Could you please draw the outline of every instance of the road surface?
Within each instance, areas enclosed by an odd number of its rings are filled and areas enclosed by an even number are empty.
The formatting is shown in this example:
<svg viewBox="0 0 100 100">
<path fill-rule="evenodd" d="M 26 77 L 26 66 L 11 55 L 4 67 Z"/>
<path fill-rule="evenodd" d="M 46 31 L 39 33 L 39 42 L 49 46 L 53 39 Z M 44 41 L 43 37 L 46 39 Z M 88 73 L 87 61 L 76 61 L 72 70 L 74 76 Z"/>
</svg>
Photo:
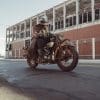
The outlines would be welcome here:
<svg viewBox="0 0 100 100">
<path fill-rule="evenodd" d="M 73 72 L 63 72 L 55 65 L 39 65 L 37 69 L 37 70 L 34 71 L 30 70 L 30 69 L 25 61 L 0 61 L 0 91 L 0 100 L 2 99 L 3 100 L 100 100 L 100 65 L 98 64 L 79 64 Z"/>
</svg>

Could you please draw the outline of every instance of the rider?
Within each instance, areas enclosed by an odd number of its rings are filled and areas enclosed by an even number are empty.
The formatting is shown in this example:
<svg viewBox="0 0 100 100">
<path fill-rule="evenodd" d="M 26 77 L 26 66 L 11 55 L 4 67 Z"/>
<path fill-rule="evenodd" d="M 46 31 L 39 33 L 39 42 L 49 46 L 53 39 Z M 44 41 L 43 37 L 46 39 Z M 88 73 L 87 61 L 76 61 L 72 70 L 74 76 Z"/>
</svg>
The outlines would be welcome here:
<svg viewBox="0 0 100 100">
<path fill-rule="evenodd" d="M 48 25 L 47 21 L 43 18 L 39 21 L 39 24 L 35 25 L 33 28 L 33 35 L 32 39 L 33 37 L 31 46 L 34 51 L 35 48 L 36 43 L 38 47 L 38 52 L 40 57 L 43 57 L 43 48 L 45 44 L 46 41 L 45 41 L 48 34 Z"/>
</svg>

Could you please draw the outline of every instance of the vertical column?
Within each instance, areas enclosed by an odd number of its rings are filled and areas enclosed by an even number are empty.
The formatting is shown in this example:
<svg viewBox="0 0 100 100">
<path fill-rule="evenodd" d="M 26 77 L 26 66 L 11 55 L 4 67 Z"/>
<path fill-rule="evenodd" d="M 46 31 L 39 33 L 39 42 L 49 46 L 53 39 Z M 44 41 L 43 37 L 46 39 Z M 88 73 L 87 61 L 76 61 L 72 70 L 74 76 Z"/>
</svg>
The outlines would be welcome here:
<svg viewBox="0 0 100 100">
<path fill-rule="evenodd" d="M 8 40 L 8 59 L 10 55 L 9 54 L 10 50 L 9 52 L 9 46 L 10 42 L 9 44 L 10 40 L 10 30 L 12 29 L 9 29 L 9 33 L 8 37 L 9 35 Z"/>
<path fill-rule="evenodd" d="M 48 21 L 48 17 L 47 16 L 46 11 L 44 11 L 44 16 L 46 21 Z"/>
<path fill-rule="evenodd" d="M 21 37 L 20 35 L 21 31 L 21 22 L 19 25 L 19 40 Z"/>
<path fill-rule="evenodd" d="M 31 42 L 32 34 L 32 18 L 30 18 L 30 44 L 31 46 Z"/>
<path fill-rule="evenodd" d="M 13 28 L 12 26 L 11 38 L 11 43 L 13 40 Z"/>
<path fill-rule="evenodd" d="M 55 8 L 53 8 L 53 31 L 55 31 Z"/>
<path fill-rule="evenodd" d="M 12 28 L 12 41 L 14 41 L 14 25 Z"/>
<path fill-rule="evenodd" d="M 16 28 L 15 37 L 15 41 L 18 33 L 19 35 L 19 30 L 17 25 Z"/>
<path fill-rule="evenodd" d="M 37 15 L 37 25 L 39 22 L 39 17 Z"/>
<path fill-rule="evenodd" d="M 76 0 L 76 24 L 78 28 L 79 20 L 79 0 Z"/>
<path fill-rule="evenodd" d="M 14 53 L 15 57 L 16 59 L 16 49 L 14 50 L 15 54 Z"/>
<path fill-rule="evenodd" d="M 76 43 L 76 49 L 79 54 L 79 40 L 77 40 Z"/>
<path fill-rule="evenodd" d="M 30 18 L 30 37 L 32 37 L 32 18 Z"/>
<path fill-rule="evenodd" d="M 21 56 L 21 49 L 19 47 L 19 59 Z"/>
<path fill-rule="evenodd" d="M 17 27 L 16 25 L 16 29 L 13 33 L 14 35 L 13 40 L 16 40 L 17 32 L 18 34 Z"/>
<path fill-rule="evenodd" d="M 6 46 L 7 44 L 7 32 L 8 30 L 6 28 Z"/>
<path fill-rule="evenodd" d="M 26 24 L 27 24 L 25 20 L 24 22 L 24 38 L 26 38 Z"/>
<path fill-rule="evenodd" d="M 66 3 L 64 3 L 63 8 L 63 16 L 64 20 L 63 18 L 64 24 L 64 30 L 66 26 Z"/>
<path fill-rule="evenodd" d="M 95 60 L 95 38 L 92 38 L 92 59 Z"/>
<path fill-rule="evenodd" d="M 94 10 L 95 1 L 93 0 L 91 0 L 91 4 L 92 12 L 92 22 L 94 22 L 95 18 L 95 8 Z"/>
<path fill-rule="evenodd" d="M 8 49 L 7 44 L 7 32 L 8 30 L 6 28 L 6 43 L 5 54 L 7 59 L 7 47 Z"/>
<path fill-rule="evenodd" d="M 8 42 L 10 42 L 10 33 L 11 29 L 9 29 L 9 38 Z"/>
</svg>

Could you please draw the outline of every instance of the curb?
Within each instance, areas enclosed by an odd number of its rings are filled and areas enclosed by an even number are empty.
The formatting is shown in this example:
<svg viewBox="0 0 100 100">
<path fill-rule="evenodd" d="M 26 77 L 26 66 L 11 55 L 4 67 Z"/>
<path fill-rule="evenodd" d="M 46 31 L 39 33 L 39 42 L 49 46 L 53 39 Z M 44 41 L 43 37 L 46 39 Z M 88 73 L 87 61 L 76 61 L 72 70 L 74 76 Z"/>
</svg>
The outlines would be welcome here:
<svg viewBox="0 0 100 100">
<path fill-rule="evenodd" d="M 79 64 L 100 64 L 100 60 L 88 60 L 80 59 L 79 62 Z"/>
<path fill-rule="evenodd" d="M 0 61 L 15 61 L 13 62 L 20 61 L 26 61 L 26 59 L 0 59 Z"/>
<path fill-rule="evenodd" d="M 80 59 L 78 63 L 81 64 L 100 64 L 100 60 L 88 60 Z M 18 61 L 22 62 L 20 61 L 26 61 L 26 59 L 0 59 L 0 61 L 7 61 L 20 62 Z"/>
</svg>

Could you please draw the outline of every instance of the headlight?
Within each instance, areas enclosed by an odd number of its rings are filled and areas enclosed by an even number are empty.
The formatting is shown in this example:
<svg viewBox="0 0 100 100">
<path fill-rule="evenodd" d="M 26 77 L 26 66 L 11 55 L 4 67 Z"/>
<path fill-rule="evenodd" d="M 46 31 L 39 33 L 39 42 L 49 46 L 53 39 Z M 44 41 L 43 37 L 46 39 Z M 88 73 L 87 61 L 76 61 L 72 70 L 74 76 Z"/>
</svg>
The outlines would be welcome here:
<svg viewBox="0 0 100 100">
<path fill-rule="evenodd" d="M 48 43 L 47 44 L 48 47 L 53 47 L 54 46 L 54 42 L 50 42 Z"/>
</svg>

